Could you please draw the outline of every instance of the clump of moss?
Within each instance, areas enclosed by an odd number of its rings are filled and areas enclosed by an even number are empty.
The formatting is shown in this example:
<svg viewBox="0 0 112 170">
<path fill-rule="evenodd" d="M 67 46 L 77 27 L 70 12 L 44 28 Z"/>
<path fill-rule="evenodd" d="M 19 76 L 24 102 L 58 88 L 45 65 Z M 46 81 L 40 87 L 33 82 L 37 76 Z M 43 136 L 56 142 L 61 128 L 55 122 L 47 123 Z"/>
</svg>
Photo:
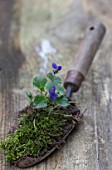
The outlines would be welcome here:
<svg viewBox="0 0 112 170">
<path fill-rule="evenodd" d="M 37 157 L 42 156 L 46 150 L 46 149 L 50 149 L 52 146 L 54 141 L 56 141 L 61 135 L 64 127 L 68 120 L 68 118 L 67 117 L 60 114 L 57 113 L 59 112 L 54 111 L 50 113 L 49 112 L 44 110 L 45 109 L 40 109 L 40 113 L 38 109 L 37 111 L 36 109 L 34 113 L 31 112 L 31 110 L 24 114 L 19 120 L 19 126 L 14 132 L 14 133 L 8 135 L 7 139 L 3 141 L 1 141 L 0 148 L 4 150 L 6 159 L 10 163 L 24 156 L 29 155 L 27 156 Z"/>
</svg>

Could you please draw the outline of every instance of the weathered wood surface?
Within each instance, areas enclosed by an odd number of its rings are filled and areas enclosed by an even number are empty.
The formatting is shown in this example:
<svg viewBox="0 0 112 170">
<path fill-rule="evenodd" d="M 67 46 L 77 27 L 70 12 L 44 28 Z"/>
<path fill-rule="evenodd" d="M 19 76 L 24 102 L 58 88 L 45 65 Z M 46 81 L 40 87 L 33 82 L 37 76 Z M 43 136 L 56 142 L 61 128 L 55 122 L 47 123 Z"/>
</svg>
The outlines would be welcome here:
<svg viewBox="0 0 112 170">
<path fill-rule="evenodd" d="M 60 73 L 63 79 L 67 71 L 71 68 L 72 62 L 83 37 L 86 27 L 92 20 L 97 19 L 101 20 L 107 26 L 107 34 L 96 57 L 87 77 L 80 90 L 74 97 L 76 97 L 76 102 L 86 106 L 88 110 L 85 114 L 83 123 L 68 139 L 65 145 L 46 160 L 38 165 L 27 169 L 30 170 L 108 170 L 112 170 L 112 111 L 111 113 L 112 105 L 112 66 L 111 68 L 112 60 L 111 54 L 112 46 L 112 18 L 111 20 L 112 12 L 111 8 L 112 6 L 112 1 L 108 0 L 85 0 L 81 1 L 77 0 L 47 0 L 49 1 L 41 0 L 0 0 L 0 77 L 0 131 L 1 137 L 5 136 L 13 121 L 16 116 L 16 112 L 22 108 L 27 104 L 25 93 L 32 89 L 32 79 L 35 75 L 44 73 L 50 69 L 51 62 L 55 61 L 63 66 L 63 71 Z M 0 170 L 6 170 L 19 169 L 8 166 L 5 162 L 3 155 L 0 155 Z M 47 43 L 51 42 L 53 48 L 44 52 L 44 58 L 42 54 L 42 43 L 45 43 L 45 38 Z"/>
</svg>

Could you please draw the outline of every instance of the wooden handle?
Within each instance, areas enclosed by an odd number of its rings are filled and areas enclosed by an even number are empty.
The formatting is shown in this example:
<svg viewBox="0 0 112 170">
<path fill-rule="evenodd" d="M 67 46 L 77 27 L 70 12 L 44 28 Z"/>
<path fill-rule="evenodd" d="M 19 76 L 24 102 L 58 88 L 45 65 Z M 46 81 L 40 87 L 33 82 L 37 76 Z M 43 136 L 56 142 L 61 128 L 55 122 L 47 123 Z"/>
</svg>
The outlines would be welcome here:
<svg viewBox="0 0 112 170">
<path fill-rule="evenodd" d="M 67 75 L 66 80 L 65 78 L 64 86 L 67 90 L 67 92 L 70 97 L 71 94 L 69 93 L 75 92 L 79 89 L 83 80 L 84 80 L 87 73 L 90 67 L 96 53 L 101 43 L 103 38 L 106 31 L 106 30 L 105 26 L 102 23 L 98 22 L 94 22 L 96 23 L 91 24 L 87 29 L 84 40 L 82 43 L 80 48 L 78 52 L 76 58 L 75 56 L 75 61 L 73 63 L 73 69 L 68 72 Z"/>
</svg>

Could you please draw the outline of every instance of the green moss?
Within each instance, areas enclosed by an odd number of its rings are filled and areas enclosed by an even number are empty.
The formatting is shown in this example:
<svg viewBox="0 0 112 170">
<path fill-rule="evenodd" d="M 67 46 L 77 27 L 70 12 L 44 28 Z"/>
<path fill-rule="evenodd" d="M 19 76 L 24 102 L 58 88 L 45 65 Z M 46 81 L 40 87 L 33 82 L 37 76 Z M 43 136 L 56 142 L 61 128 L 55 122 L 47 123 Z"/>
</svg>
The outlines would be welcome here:
<svg viewBox="0 0 112 170">
<path fill-rule="evenodd" d="M 52 145 L 53 141 L 60 137 L 62 133 L 63 128 L 66 123 L 68 119 L 60 114 L 58 114 L 54 111 L 50 113 L 42 109 L 39 110 L 42 112 L 38 112 L 38 109 L 37 111 L 33 113 L 33 111 L 28 112 L 27 114 L 25 113 L 23 117 L 19 119 L 19 127 L 11 134 L 9 134 L 6 140 L 2 140 L 0 146 L 1 149 L 4 150 L 4 153 L 7 161 L 11 163 L 12 162 L 23 156 L 27 155 L 32 156 L 38 156 L 36 157 L 43 155 L 46 148 L 48 148 L 52 147 Z"/>
</svg>

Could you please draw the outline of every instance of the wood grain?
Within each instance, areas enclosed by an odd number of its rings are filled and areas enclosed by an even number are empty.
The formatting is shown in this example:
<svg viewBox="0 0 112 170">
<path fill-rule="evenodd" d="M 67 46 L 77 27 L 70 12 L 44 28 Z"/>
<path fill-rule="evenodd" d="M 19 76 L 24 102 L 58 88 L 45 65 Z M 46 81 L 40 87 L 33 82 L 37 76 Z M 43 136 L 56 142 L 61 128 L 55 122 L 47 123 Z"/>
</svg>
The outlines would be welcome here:
<svg viewBox="0 0 112 170">
<path fill-rule="evenodd" d="M 51 62 L 55 61 L 64 67 L 60 74 L 63 79 L 69 69 L 71 69 L 72 62 L 82 40 L 87 26 L 92 20 L 99 19 L 107 26 L 107 33 L 88 75 L 79 92 L 73 95 L 78 105 L 87 107 L 87 111 L 85 114 L 84 120 L 81 126 L 69 136 L 67 141 L 60 150 L 56 152 L 46 160 L 34 167 L 28 168 L 28 170 L 37 170 L 35 169 L 44 170 L 112 170 L 112 111 L 112 66 L 111 68 L 112 61 L 111 53 L 112 45 L 112 29 L 111 10 L 112 2 L 109 0 L 106 1 L 102 0 L 85 0 L 81 1 L 77 0 L 59 0 L 61 1 L 54 0 L 50 1 L 40 0 L 17 0 L 0 0 L 0 9 L 1 13 L 0 18 L 0 124 L 1 122 L 0 131 L 1 138 L 5 138 L 7 132 L 13 122 L 13 120 L 16 116 L 16 112 L 24 107 L 27 103 L 25 93 L 28 91 L 33 89 L 31 82 L 33 77 L 38 74 L 43 74 L 51 69 Z M 0 170 L 19 170 L 18 168 L 7 165 L 2 154 L 0 156 Z M 54 52 L 50 51 L 44 52 L 45 56 L 43 59 L 40 53 L 42 50 L 42 44 L 45 40 L 49 42 Z"/>
</svg>

